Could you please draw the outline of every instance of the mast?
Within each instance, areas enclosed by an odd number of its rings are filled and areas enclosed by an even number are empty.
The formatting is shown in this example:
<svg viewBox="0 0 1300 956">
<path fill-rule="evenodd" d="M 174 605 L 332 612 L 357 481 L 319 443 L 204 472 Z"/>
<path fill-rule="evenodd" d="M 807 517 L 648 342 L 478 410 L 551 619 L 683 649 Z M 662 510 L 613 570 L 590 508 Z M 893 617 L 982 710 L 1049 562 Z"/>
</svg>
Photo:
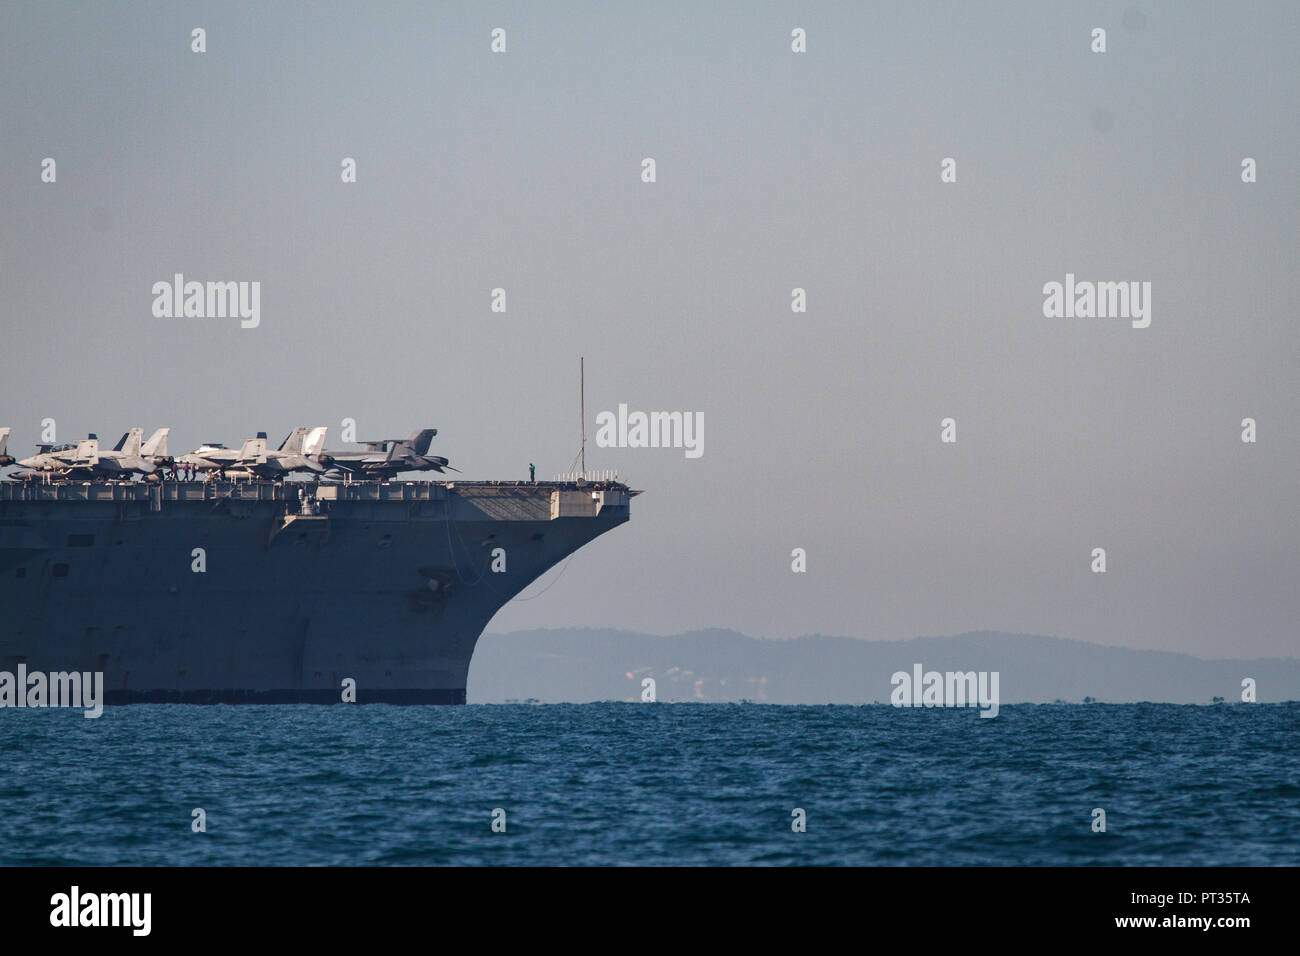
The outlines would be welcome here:
<svg viewBox="0 0 1300 956">
<path fill-rule="evenodd" d="M 581 436 L 580 454 L 581 458 L 581 469 L 583 477 L 585 478 L 585 359 L 580 356 L 580 402 Z"/>
</svg>

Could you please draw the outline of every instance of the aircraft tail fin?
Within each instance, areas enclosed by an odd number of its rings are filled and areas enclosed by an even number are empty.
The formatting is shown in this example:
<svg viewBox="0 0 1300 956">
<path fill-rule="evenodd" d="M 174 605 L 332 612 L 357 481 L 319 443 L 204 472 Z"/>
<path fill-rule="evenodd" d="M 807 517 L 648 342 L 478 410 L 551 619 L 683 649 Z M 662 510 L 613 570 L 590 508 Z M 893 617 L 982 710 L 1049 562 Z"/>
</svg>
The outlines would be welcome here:
<svg viewBox="0 0 1300 956">
<path fill-rule="evenodd" d="M 141 447 L 141 455 L 149 457 L 168 457 L 167 441 L 170 428 L 158 428 Z"/>
<path fill-rule="evenodd" d="M 11 427 L 0 427 L 0 456 L 5 454 L 8 438 L 11 431 Z"/>
<path fill-rule="evenodd" d="M 303 454 L 303 447 L 304 439 L 308 430 L 306 427 L 299 426 L 293 429 L 281 445 L 278 450 L 286 454 L 297 455 Z"/>
<path fill-rule="evenodd" d="M 244 440 L 239 456 L 239 464 L 259 463 L 265 463 L 266 457 L 266 441 L 265 437 Z"/>
<path fill-rule="evenodd" d="M 328 426 L 318 426 L 310 429 L 307 433 L 302 446 L 302 453 L 308 457 L 318 456 L 323 450 Z"/>
<path fill-rule="evenodd" d="M 139 456 L 141 447 L 141 440 L 143 436 L 143 428 L 139 427 L 135 427 L 130 429 L 124 437 L 115 450 L 123 452 L 127 456 Z"/>
<path fill-rule="evenodd" d="M 433 438 L 437 433 L 437 428 L 427 428 L 412 432 L 406 442 L 418 456 L 425 456 Z"/>
</svg>

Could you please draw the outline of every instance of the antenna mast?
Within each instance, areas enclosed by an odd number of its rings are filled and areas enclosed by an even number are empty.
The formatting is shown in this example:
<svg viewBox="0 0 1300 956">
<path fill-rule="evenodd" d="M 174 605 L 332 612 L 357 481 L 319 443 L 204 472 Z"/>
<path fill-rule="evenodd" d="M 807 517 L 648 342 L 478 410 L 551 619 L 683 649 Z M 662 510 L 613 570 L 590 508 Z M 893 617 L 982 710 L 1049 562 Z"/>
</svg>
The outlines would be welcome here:
<svg viewBox="0 0 1300 956">
<path fill-rule="evenodd" d="M 585 359 L 580 356 L 580 402 L 581 436 L 580 454 L 581 458 L 581 471 L 585 479 Z"/>
</svg>

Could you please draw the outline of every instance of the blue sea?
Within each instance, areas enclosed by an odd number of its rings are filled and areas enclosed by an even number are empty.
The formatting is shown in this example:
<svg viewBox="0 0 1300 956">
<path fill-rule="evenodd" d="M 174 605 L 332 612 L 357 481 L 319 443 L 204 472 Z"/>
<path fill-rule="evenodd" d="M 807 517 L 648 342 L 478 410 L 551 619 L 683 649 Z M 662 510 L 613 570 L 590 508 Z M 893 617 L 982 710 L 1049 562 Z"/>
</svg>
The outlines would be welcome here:
<svg viewBox="0 0 1300 956">
<path fill-rule="evenodd" d="M 142 705 L 108 708 L 100 719 L 84 719 L 80 710 L 0 710 L 0 864 L 155 865 L 440 865 L 791 865 L 1300 865 L 1300 704 L 1168 705 L 1011 705 L 989 720 L 972 710 L 864 707 L 599 703 L 579 705 L 472 705 L 463 707 Z M 1094 808 L 1106 811 L 1106 832 L 1093 832 Z M 207 832 L 193 832 L 194 809 L 204 810 Z M 807 831 L 793 832 L 796 808 L 803 811 Z M 497 809 L 504 811 L 505 833 L 491 829 Z"/>
</svg>

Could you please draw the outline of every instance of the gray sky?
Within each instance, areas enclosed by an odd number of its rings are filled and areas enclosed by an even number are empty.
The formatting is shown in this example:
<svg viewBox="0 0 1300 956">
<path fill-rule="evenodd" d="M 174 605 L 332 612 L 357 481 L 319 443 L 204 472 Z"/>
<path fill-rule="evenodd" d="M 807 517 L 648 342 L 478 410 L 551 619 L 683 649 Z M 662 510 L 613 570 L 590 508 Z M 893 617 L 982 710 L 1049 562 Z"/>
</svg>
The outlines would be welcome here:
<svg viewBox="0 0 1300 956">
<path fill-rule="evenodd" d="M 577 356 L 586 355 L 588 438 L 597 412 L 617 408 L 703 412 L 705 455 L 690 461 L 678 450 L 588 448 L 588 467 L 616 468 L 639 489 L 632 522 L 578 553 L 546 595 L 503 608 L 490 630 L 569 625 L 612 626 L 659 633 L 716 625 L 774 638 L 818 632 L 884 638 L 996 628 L 1211 656 L 1295 655 L 1300 615 L 1297 282 L 1300 7 L 1290 3 L 840 4 L 19 4 L 0 6 L 0 284 L 5 300 L 0 409 L 14 451 L 29 452 L 44 417 L 56 418 L 61 439 L 171 425 L 173 451 L 306 425 L 356 420 L 363 439 L 439 427 L 433 448 L 473 478 L 553 477 L 577 451 Z M 179 271 L 189 279 L 261 281 L 261 327 L 244 330 L 236 319 L 155 319 L 151 286 Z M 1044 318 L 1042 286 L 1070 272 L 1082 280 L 1152 282 L 1152 322 Z M 940 444 L 939 421 L 956 418 L 958 443 Z M 1089 572 L 1092 548 L 1107 548 L 1107 574 Z M 491 28 L 507 29 L 507 53 L 489 52 Z M 357 159 L 358 183 L 339 181 L 343 156 Z M 793 547 L 808 549 L 808 573 L 790 572 Z M 791 288 L 807 289 L 808 313 L 791 313 Z M 1090 53 L 1090 31 L 1106 27 L 1108 52 Z M 1242 157 L 1258 161 L 1258 183 L 1241 183 Z M 942 158 L 956 158 L 958 182 L 939 182 Z M 207 53 L 189 52 L 193 27 L 207 29 Z M 1245 416 L 1258 420 L 1258 443 L 1239 441 Z M 492 288 L 507 289 L 508 312 L 489 311 Z M 656 159 L 658 182 L 641 183 L 642 157 Z M 790 52 L 793 28 L 807 30 L 808 53 Z M 57 159 L 57 183 L 39 181 L 45 156 Z"/>
</svg>

